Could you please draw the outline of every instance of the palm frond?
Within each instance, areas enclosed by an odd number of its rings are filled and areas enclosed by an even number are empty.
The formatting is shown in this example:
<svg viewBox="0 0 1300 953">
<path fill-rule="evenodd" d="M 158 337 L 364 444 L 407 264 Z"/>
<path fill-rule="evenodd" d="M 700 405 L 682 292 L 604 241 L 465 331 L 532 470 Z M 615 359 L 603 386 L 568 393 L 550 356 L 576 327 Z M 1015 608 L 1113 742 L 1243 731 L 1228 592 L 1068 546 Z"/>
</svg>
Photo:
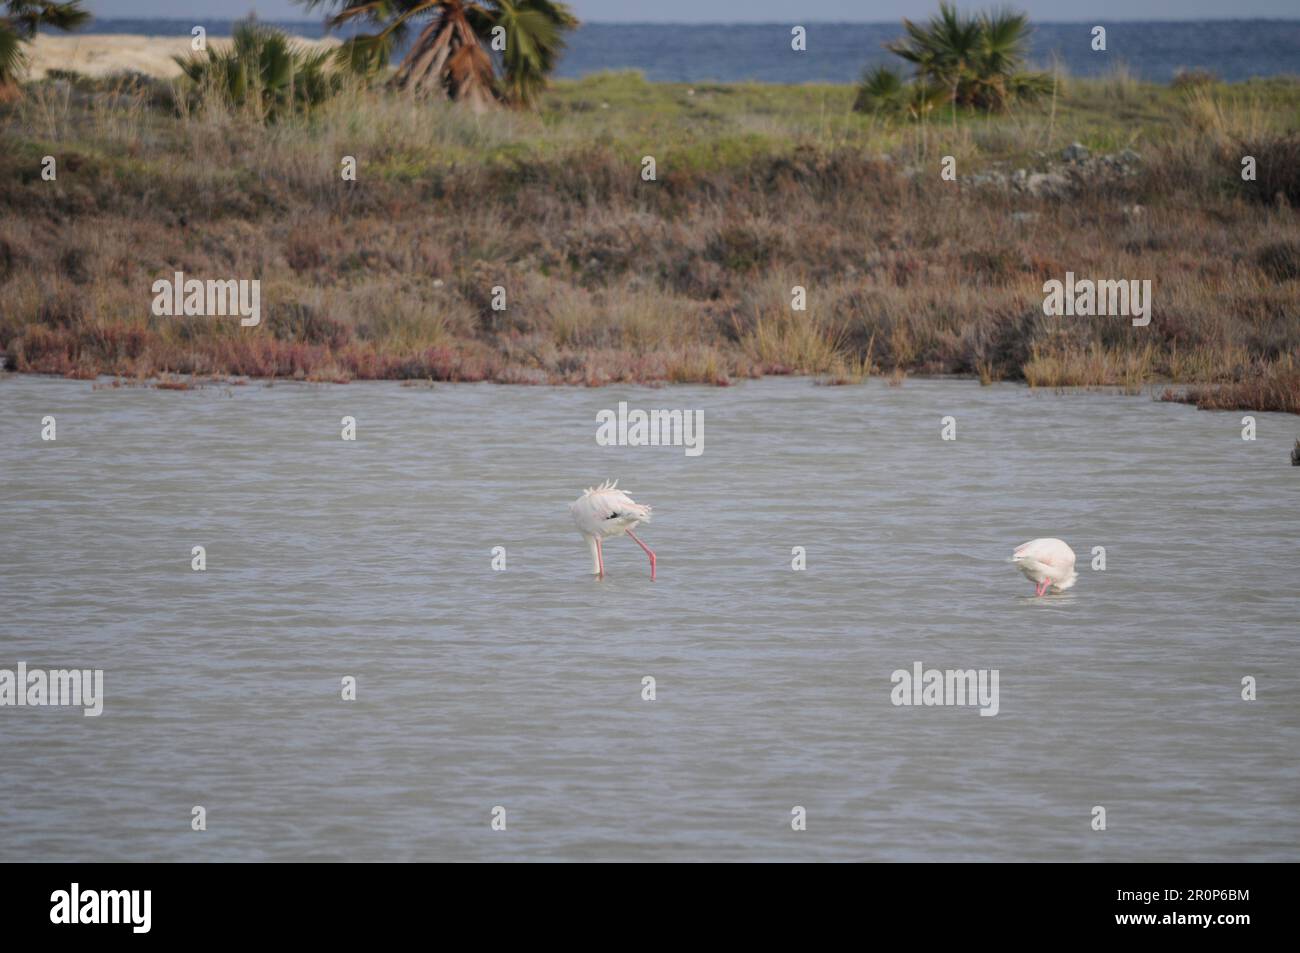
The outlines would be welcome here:
<svg viewBox="0 0 1300 953">
<path fill-rule="evenodd" d="M 91 14 L 81 6 L 81 0 L 58 2 L 54 0 L 8 0 L 4 4 L 8 14 L 0 18 L 0 98 L 11 99 L 20 96 L 19 78 L 25 71 L 29 61 L 24 46 L 35 37 L 42 27 L 70 32 L 91 20 Z"/>
<path fill-rule="evenodd" d="M 505 31 L 505 50 L 502 56 L 504 89 L 508 98 L 518 106 L 532 106 L 546 83 L 546 78 L 553 70 L 564 47 L 564 32 L 578 22 L 566 5 L 545 0 L 497 0 L 495 14 L 489 27 L 502 26 Z"/>
<path fill-rule="evenodd" d="M 348 39 L 335 54 L 335 62 L 353 72 L 372 73 L 382 68 L 412 25 L 420 31 L 392 78 L 393 85 L 418 92 L 436 91 L 457 99 L 470 99 L 479 104 L 499 96 L 524 107 L 534 104 L 564 49 L 564 34 L 579 23 L 567 4 L 548 0 L 310 0 L 298 0 L 309 8 L 324 8 L 332 12 L 326 21 L 330 29 L 359 22 L 374 25 L 375 31 Z M 505 46 L 496 58 L 489 51 L 494 28 L 504 29 Z"/>
<path fill-rule="evenodd" d="M 0 89 L 9 88 L 15 89 L 19 77 L 26 69 L 28 61 L 22 37 L 4 21 L 0 20 Z"/>
<path fill-rule="evenodd" d="M 861 112 L 892 114 L 901 112 L 904 107 L 904 97 L 905 85 L 900 74 L 887 66 L 881 65 L 866 72 L 859 86 L 853 107 L 854 111 Z"/>
</svg>

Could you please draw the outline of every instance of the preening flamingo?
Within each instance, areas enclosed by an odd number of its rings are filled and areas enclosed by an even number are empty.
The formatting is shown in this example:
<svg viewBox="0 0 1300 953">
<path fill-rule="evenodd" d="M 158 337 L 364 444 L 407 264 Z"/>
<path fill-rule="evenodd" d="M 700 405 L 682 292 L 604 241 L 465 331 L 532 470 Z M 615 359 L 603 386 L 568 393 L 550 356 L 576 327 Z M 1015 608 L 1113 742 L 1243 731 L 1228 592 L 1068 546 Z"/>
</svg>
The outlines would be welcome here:
<svg viewBox="0 0 1300 953">
<path fill-rule="evenodd" d="M 1028 579 L 1036 583 L 1036 596 L 1042 596 L 1050 589 L 1060 592 L 1073 587 L 1078 577 L 1074 569 L 1076 558 L 1075 553 L 1068 544 L 1058 538 L 1038 538 L 1025 543 L 1016 548 L 1011 560 Z"/>
<path fill-rule="evenodd" d="M 635 503 L 625 492 L 617 489 L 617 481 L 607 482 L 597 487 L 588 489 L 571 505 L 570 510 L 577 527 L 587 541 L 593 560 L 593 574 L 604 578 L 602 540 L 625 534 L 633 539 L 647 554 L 650 562 L 651 580 L 655 580 L 656 556 L 631 530 L 641 523 L 650 523 L 651 507 Z"/>
</svg>

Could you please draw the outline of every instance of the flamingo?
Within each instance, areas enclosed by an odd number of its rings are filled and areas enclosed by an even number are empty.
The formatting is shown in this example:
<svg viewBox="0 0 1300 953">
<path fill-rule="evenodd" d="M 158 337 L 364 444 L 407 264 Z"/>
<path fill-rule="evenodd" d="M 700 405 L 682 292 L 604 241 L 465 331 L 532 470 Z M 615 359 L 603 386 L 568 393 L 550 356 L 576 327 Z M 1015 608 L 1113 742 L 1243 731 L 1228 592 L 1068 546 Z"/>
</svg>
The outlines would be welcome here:
<svg viewBox="0 0 1300 953">
<path fill-rule="evenodd" d="M 631 531 L 642 522 L 649 523 L 651 518 L 651 507 L 635 503 L 624 491 L 617 489 L 617 481 L 607 482 L 597 487 L 588 489 L 569 508 L 578 529 L 587 541 L 593 560 L 593 574 L 604 578 L 602 540 L 625 534 L 633 539 L 649 556 L 651 581 L 655 580 L 656 554 Z"/>
<path fill-rule="evenodd" d="M 1036 596 L 1042 596 L 1050 589 L 1060 592 L 1072 587 L 1078 578 L 1074 568 L 1076 557 L 1074 552 L 1068 544 L 1058 538 L 1038 538 L 1025 543 L 1016 548 L 1011 560 L 1029 580 L 1036 582 Z"/>
</svg>

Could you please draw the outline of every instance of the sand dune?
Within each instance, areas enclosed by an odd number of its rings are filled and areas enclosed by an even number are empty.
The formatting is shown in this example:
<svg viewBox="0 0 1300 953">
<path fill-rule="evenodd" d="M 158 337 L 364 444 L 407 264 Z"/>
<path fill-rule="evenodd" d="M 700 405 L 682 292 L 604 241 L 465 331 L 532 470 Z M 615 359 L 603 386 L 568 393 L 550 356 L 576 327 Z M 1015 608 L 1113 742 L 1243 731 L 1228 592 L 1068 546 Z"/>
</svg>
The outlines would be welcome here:
<svg viewBox="0 0 1300 953">
<path fill-rule="evenodd" d="M 190 37 L 150 37 L 138 35 L 103 35 L 87 34 L 57 35 L 39 34 L 29 48 L 30 64 L 29 79 L 40 79 L 50 69 L 68 69 L 96 77 L 129 70 L 164 78 L 179 75 L 180 71 L 172 59 L 172 55 L 184 55 L 191 52 Z M 336 46 L 340 42 L 334 38 L 319 40 L 296 38 L 304 46 Z M 209 41 L 215 48 L 230 43 L 229 37 L 210 37 Z"/>
</svg>

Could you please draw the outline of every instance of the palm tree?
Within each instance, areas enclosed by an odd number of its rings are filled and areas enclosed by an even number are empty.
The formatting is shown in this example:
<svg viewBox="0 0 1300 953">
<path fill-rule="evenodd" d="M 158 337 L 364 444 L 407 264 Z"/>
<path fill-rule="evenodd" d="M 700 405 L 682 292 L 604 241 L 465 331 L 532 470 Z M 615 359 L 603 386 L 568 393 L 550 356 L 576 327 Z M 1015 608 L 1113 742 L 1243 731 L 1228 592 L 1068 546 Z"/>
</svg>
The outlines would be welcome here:
<svg viewBox="0 0 1300 953">
<path fill-rule="evenodd" d="M 962 80 L 970 74 L 980 38 L 980 27 L 977 20 L 963 16 L 953 7 L 945 3 L 940 5 L 940 13 L 925 26 L 906 19 L 902 22 L 907 38 L 887 44 L 887 49 L 915 65 L 917 79 L 943 86 L 951 91 L 951 102 L 957 104 Z"/>
<path fill-rule="evenodd" d="M 976 104 L 992 110 L 1001 111 L 1012 96 L 1018 72 L 1023 60 L 1029 32 L 1027 15 L 1000 10 L 1000 13 L 981 15 L 981 41 L 977 49 L 969 95 Z"/>
<path fill-rule="evenodd" d="M 923 25 L 904 19 L 905 38 L 887 44 L 887 49 L 915 65 L 917 79 L 947 88 L 954 109 L 961 106 L 989 111 L 1003 111 L 1014 99 L 1031 99 L 1051 89 L 1050 76 L 1021 72 L 1029 33 L 1028 16 L 1008 10 L 965 17 L 948 3 L 941 3 L 939 14 Z"/>
<path fill-rule="evenodd" d="M 300 0 L 308 6 L 341 7 L 327 22 L 331 29 L 354 22 L 379 26 L 376 33 L 359 35 L 345 42 L 337 54 L 341 62 L 361 72 L 372 72 L 387 63 L 395 44 L 405 38 L 413 24 L 426 21 L 391 81 L 393 86 L 419 93 L 439 93 L 481 108 L 500 97 L 518 106 L 533 106 L 564 46 L 563 33 L 579 23 L 566 4 L 544 0 L 492 0 L 478 3 L 471 0 Z M 498 63 L 489 51 L 498 37 L 505 41 Z"/>
<path fill-rule="evenodd" d="M 81 8 L 81 0 L 66 2 L 52 2 L 48 0 L 6 0 L 0 5 L 8 11 L 0 19 L 0 101 L 16 99 L 21 93 L 17 78 L 28 63 L 24 46 L 32 40 L 41 26 L 70 32 L 90 19 L 91 13 Z"/>
<path fill-rule="evenodd" d="M 260 118 L 274 120 L 284 111 L 297 107 L 308 108 L 321 103 L 340 88 L 340 75 L 327 69 L 330 50 L 310 51 L 292 41 L 281 31 L 249 20 L 236 24 L 230 48 L 208 47 L 205 52 L 172 57 L 186 76 L 194 82 L 200 93 L 214 93 L 233 106 L 248 108 Z"/>
</svg>

